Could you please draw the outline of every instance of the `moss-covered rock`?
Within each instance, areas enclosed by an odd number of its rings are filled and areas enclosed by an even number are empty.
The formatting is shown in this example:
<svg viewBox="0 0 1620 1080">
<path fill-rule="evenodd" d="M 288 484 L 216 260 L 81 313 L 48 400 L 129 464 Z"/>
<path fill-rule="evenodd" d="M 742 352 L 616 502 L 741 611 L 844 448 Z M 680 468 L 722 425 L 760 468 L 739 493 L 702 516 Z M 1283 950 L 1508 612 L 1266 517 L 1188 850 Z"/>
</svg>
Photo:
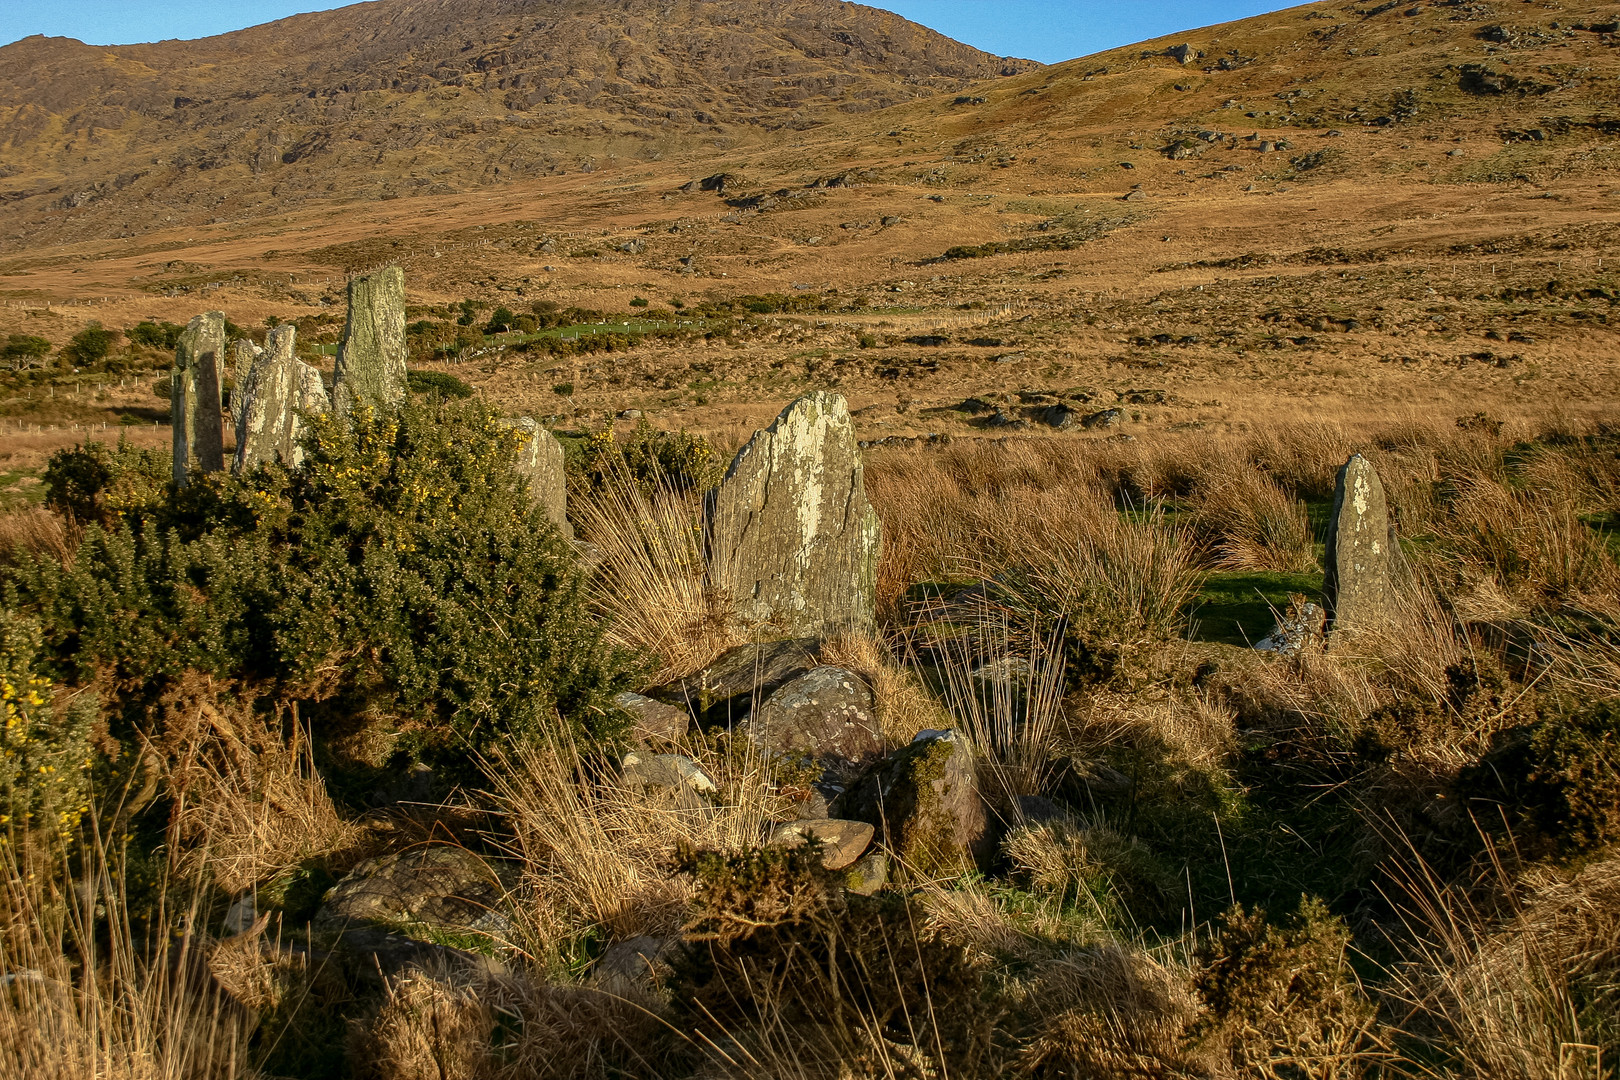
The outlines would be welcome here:
<svg viewBox="0 0 1620 1080">
<path fill-rule="evenodd" d="M 839 816 L 874 824 L 889 851 L 912 873 L 927 876 L 949 875 L 988 865 L 994 851 L 994 840 L 977 786 L 971 745 L 958 732 L 922 732 L 912 743 L 874 764 L 839 798 L 835 811 Z"/>
</svg>

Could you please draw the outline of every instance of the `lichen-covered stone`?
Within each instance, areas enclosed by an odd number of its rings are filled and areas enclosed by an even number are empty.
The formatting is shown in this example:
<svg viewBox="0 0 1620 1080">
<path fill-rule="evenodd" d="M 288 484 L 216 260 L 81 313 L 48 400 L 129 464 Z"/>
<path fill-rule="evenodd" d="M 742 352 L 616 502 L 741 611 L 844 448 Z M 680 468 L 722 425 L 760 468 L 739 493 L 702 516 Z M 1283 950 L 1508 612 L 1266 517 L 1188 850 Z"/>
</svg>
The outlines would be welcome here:
<svg viewBox="0 0 1620 1080">
<path fill-rule="evenodd" d="M 527 481 L 530 496 L 546 510 L 548 516 L 566 538 L 572 539 L 573 531 L 566 514 L 567 498 L 566 475 L 562 445 L 550 431 L 532 418 L 522 417 L 507 423 L 527 435 L 527 440 L 519 452 L 517 470 Z"/>
<path fill-rule="evenodd" d="M 499 908 L 506 891 L 487 863 L 465 849 L 447 845 L 431 845 L 362 862 L 326 893 L 314 923 L 323 928 L 365 923 L 434 925 L 502 933 L 510 928 Z"/>
<path fill-rule="evenodd" d="M 755 743 L 770 752 L 800 752 L 818 759 L 834 758 L 850 762 L 863 762 L 881 754 L 884 746 L 871 688 L 858 676 L 843 668 L 823 665 L 797 677 L 778 688 L 748 721 L 748 734 Z"/>
<path fill-rule="evenodd" d="M 359 403 L 378 410 L 395 409 L 407 399 L 406 368 L 405 296 L 403 271 L 396 265 L 350 281 L 348 285 L 348 316 L 334 372 L 333 404 L 337 415 L 345 415 Z"/>
<path fill-rule="evenodd" d="M 173 427 L 173 477 L 177 483 L 184 484 L 192 470 L 221 471 L 224 467 L 222 396 L 221 372 L 225 357 L 225 317 L 220 311 L 195 316 L 180 335 L 171 374 L 171 416 Z"/>
<path fill-rule="evenodd" d="M 741 625 L 787 636 L 818 636 L 873 624 L 880 524 L 865 495 L 862 466 L 853 424 L 843 397 L 818 391 L 804 396 L 785 408 L 770 427 L 757 433 L 737 454 L 715 496 L 710 524 L 710 574 Z"/>
<path fill-rule="evenodd" d="M 685 736 L 690 726 L 691 717 L 687 709 L 638 694 L 627 692 L 616 695 L 613 701 L 616 705 L 634 718 L 634 737 L 641 741 L 676 742 Z"/>
<path fill-rule="evenodd" d="M 781 824 L 773 832 L 769 844 L 781 846 L 799 846 L 813 839 L 821 844 L 822 864 L 828 869 L 836 870 L 848 867 L 861 857 L 872 841 L 875 831 L 874 826 L 867 822 L 837 819 L 802 819 Z"/>
<path fill-rule="evenodd" d="M 304 417 L 328 411 L 329 401 L 318 370 L 295 358 L 296 330 L 292 325 L 280 325 L 269 331 L 267 346 L 253 362 L 245 378 L 238 385 L 233 399 L 239 403 L 234 468 L 238 472 L 261 463 L 280 461 L 292 468 L 302 461 L 302 450 L 298 443 L 304 427 Z"/>
<path fill-rule="evenodd" d="M 693 712 L 703 727 L 730 727 L 748 717 L 756 707 L 784 684 L 818 666 L 820 639 L 806 638 L 775 641 L 739 646 L 725 652 L 706 668 L 654 693 L 659 696 L 686 706 Z"/>
<path fill-rule="evenodd" d="M 233 432 L 240 426 L 243 389 L 254 360 L 266 350 L 246 338 L 234 340 L 230 347 L 230 363 L 232 374 L 232 382 L 229 398 L 230 406 L 228 420 L 230 428 Z"/>
<path fill-rule="evenodd" d="M 833 810 L 839 817 L 868 822 L 876 827 L 884 845 L 911 872 L 924 876 L 945 876 L 987 866 L 994 853 L 994 840 L 976 780 L 972 746 L 954 730 L 921 732 L 913 742 L 874 764 L 838 799 Z"/>
<path fill-rule="evenodd" d="M 1324 589 L 1328 612 L 1330 640 L 1386 626 L 1390 617 L 1393 545 L 1383 487 L 1371 463 L 1357 453 L 1338 471 L 1334 501 L 1326 539 Z"/>
</svg>

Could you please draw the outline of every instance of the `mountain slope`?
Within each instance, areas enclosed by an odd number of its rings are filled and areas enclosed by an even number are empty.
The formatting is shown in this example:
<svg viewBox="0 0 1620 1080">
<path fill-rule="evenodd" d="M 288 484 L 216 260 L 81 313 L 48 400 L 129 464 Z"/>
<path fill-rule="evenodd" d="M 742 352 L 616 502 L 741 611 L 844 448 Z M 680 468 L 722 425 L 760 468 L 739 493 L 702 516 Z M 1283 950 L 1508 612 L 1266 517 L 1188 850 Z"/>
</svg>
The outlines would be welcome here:
<svg viewBox="0 0 1620 1080">
<path fill-rule="evenodd" d="M 978 79 L 1031 70 L 1034 63 L 994 57 L 886 12 L 833 0 L 380 0 L 327 12 L 303 15 L 208 39 L 107 47 L 36 36 L 0 49 L 0 144 L 7 162 L 0 197 L 32 218 L 47 207 L 79 208 L 103 201 L 122 212 L 102 215 L 108 229 L 137 228 L 171 217 L 206 220 L 207 208 L 233 200 L 286 202 L 310 195 L 384 197 L 584 169 L 615 159 L 650 160 L 702 146 L 729 146 L 753 131 L 810 127 L 837 115 L 873 110 Z"/>
</svg>

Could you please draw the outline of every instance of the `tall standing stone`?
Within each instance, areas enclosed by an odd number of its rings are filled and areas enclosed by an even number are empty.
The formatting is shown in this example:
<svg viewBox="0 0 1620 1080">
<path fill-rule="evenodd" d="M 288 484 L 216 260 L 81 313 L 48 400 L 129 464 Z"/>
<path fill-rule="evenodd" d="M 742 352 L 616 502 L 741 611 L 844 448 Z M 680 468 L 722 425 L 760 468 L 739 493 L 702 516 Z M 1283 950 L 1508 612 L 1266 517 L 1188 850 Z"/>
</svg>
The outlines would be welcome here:
<svg viewBox="0 0 1620 1080">
<path fill-rule="evenodd" d="M 1326 570 L 1324 588 L 1332 637 L 1380 628 L 1388 623 L 1390 616 L 1393 544 L 1384 491 L 1372 464 L 1357 453 L 1339 470 L 1325 549 Z"/>
<path fill-rule="evenodd" d="M 218 471 L 224 469 L 222 417 L 221 371 L 226 348 L 223 312 L 209 312 L 193 318 L 180 336 L 171 373 L 171 418 L 173 426 L 173 477 L 177 483 L 184 484 L 191 470 Z"/>
<path fill-rule="evenodd" d="M 746 627 L 796 637 L 813 637 L 873 624 L 881 525 L 864 492 L 863 470 L 852 421 L 845 400 L 838 395 L 815 391 L 791 403 L 768 429 L 758 432 L 737 454 L 715 496 L 709 527 L 711 581 L 728 599 L 736 618 Z"/>
<path fill-rule="evenodd" d="M 348 282 L 348 316 L 335 368 L 333 403 L 340 417 L 361 403 L 380 410 L 396 408 L 406 400 L 406 367 L 405 296 L 403 271 L 396 265 Z"/>
<path fill-rule="evenodd" d="M 524 417 L 509 422 L 510 426 L 524 433 L 528 437 L 519 452 L 517 471 L 527 480 L 530 497 L 545 508 L 548 516 L 566 538 L 572 539 L 573 531 L 566 515 L 566 475 L 562 445 L 549 430 L 532 418 Z"/>
<path fill-rule="evenodd" d="M 295 357 L 296 331 L 292 325 L 280 325 L 268 332 L 267 344 L 237 387 L 232 399 L 239 402 L 234 468 L 238 473 L 262 462 L 282 461 L 290 467 L 300 464 L 303 455 L 299 443 L 305 416 L 328 411 L 329 400 L 318 370 Z"/>
<path fill-rule="evenodd" d="M 242 391 L 254 360 L 265 351 L 251 340 L 243 338 L 231 343 L 230 356 L 232 375 L 232 387 L 230 393 L 230 408 L 228 421 L 230 428 L 234 431 L 239 427 L 241 418 Z"/>
</svg>

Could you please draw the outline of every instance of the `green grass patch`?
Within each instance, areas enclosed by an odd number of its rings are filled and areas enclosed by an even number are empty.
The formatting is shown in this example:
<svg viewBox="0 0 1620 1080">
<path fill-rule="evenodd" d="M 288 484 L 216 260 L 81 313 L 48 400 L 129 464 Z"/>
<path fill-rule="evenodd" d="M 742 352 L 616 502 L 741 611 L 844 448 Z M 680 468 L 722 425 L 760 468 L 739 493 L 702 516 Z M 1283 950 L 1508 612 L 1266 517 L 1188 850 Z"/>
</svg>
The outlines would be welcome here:
<svg viewBox="0 0 1620 1080">
<path fill-rule="evenodd" d="M 1193 639 L 1249 647 L 1270 634 L 1275 624 L 1275 613 L 1286 609 L 1291 594 L 1300 593 L 1317 602 L 1321 602 L 1323 583 L 1322 574 L 1309 574 L 1241 571 L 1210 573 L 1188 612 L 1194 624 Z"/>
</svg>

